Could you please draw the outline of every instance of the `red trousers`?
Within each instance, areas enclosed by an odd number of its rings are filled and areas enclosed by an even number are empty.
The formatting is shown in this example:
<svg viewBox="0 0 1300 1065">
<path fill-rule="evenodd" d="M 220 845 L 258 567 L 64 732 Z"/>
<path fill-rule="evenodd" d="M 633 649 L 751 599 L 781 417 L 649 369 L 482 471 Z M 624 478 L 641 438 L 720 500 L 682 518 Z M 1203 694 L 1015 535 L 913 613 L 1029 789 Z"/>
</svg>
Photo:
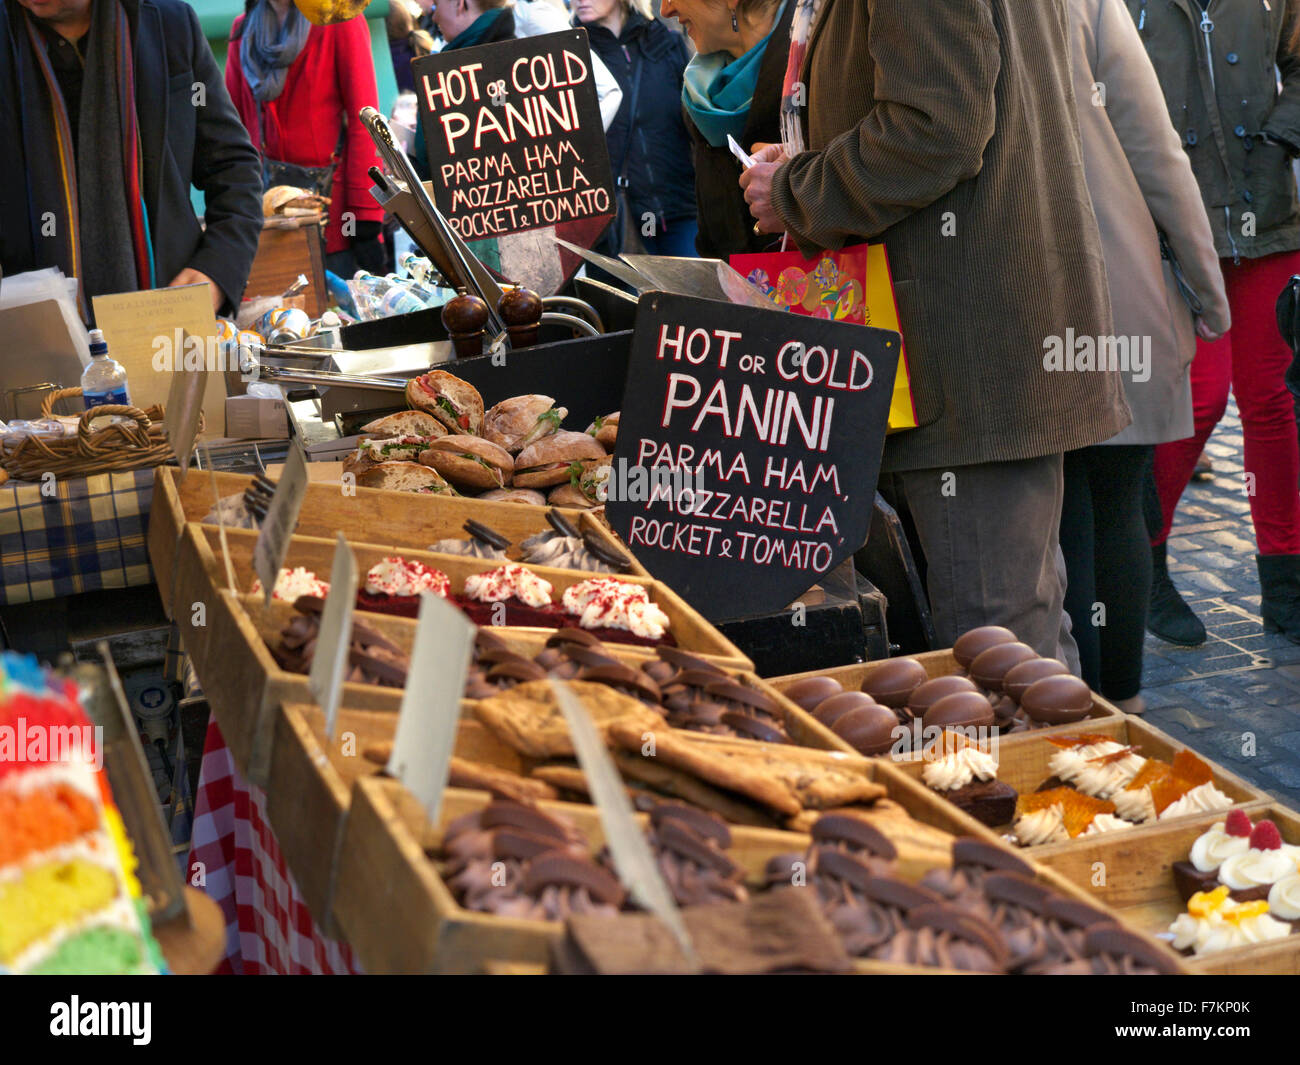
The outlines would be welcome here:
<svg viewBox="0 0 1300 1065">
<path fill-rule="evenodd" d="M 1227 258 L 1221 261 L 1233 322 L 1230 332 L 1214 344 L 1199 340 L 1191 371 L 1195 431 L 1192 437 L 1155 447 L 1155 478 L 1162 509 L 1163 528 L 1155 543 L 1163 543 L 1168 536 L 1179 498 L 1188 483 L 1202 449 L 1225 410 L 1230 387 L 1236 398 L 1243 428 L 1245 482 L 1260 555 L 1300 554 L 1300 451 L 1293 399 L 1283 381 L 1293 355 L 1277 329 L 1274 302 L 1291 275 L 1300 272 L 1300 252 L 1288 252 L 1234 263 Z"/>
</svg>

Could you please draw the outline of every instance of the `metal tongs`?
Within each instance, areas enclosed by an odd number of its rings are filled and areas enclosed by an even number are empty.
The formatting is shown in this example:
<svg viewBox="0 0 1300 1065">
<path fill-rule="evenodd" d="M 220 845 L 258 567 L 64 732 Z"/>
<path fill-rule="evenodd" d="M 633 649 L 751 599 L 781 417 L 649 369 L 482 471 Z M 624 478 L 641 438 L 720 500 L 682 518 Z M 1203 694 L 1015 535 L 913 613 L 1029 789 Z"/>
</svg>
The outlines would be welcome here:
<svg viewBox="0 0 1300 1065">
<path fill-rule="evenodd" d="M 453 287 L 461 288 L 485 301 L 489 311 L 488 332 L 494 336 L 505 332 L 505 325 L 496 311 L 504 291 L 487 269 L 468 248 L 433 203 L 383 115 L 370 106 L 360 111 L 360 120 L 370 133 L 387 171 L 371 168 L 370 175 L 375 184 L 371 192 L 378 203 L 397 218 Z"/>
<path fill-rule="evenodd" d="M 507 335 L 504 323 L 496 310 L 505 290 L 467 246 L 433 202 L 384 117 L 373 108 L 367 107 L 360 112 L 360 119 L 370 133 L 388 173 L 372 166 L 370 175 L 375 184 L 370 192 L 376 201 L 398 220 L 453 287 L 462 289 L 484 300 L 489 310 L 487 329 L 495 347 Z M 589 335 L 599 335 L 605 330 L 598 312 L 589 304 L 577 298 L 551 295 L 541 298 L 544 310 L 541 321 L 566 326 Z M 563 307 L 578 313 L 572 314 L 550 308 Z"/>
</svg>

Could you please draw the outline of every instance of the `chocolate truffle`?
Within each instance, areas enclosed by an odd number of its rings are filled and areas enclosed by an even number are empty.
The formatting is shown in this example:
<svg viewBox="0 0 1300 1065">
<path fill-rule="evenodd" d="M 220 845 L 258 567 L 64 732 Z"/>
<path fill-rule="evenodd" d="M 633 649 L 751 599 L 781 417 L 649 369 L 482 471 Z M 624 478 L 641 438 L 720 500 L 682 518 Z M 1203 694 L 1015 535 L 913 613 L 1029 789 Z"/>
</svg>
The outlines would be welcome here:
<svg viewBox="0 0 1300 1065">
<path fill-rule="evenodd" d="M 832 730 L 865 756 L 886 753 L 894 743 L 894 732 L 899 726 L 897 717 L 891 709 L 873 703 L 871 708 L 853 709 L 836 720 Z"/>
<path fill-rule="evenodd" d="M 1001 626 L 984 626 L 970 630 L 959 637 L 954 644 L 952 651 L 958 665 L 968 670 L 975 658 L 981 653 L 989 648 L 999 644 L 1016 642 L 1017 638 L 1011 630 Z"/>
<path fill-rule="evenodd" d="M 1029 686 L 1037 681 L 1049 676 L 1070 674 L 1068 667 L 1057 659 L 1047 658 L 1028 659 L 1013 666 L 1004 676 L 1002 682 L 1002 691 L 1018 703 Z"/>
<path fill-rule="evenodd" d="M 1003 678 L 1011 668 L 1025 661 L 1038 657 L 1035 651 L 1027 645 L 1019 642 L 999 644 L 989 648 L 974 659 L 969 667 L 971 678 L 978 684 L 987 689 L 1001 693 Z"/>
<path fill-rule="evenodd" d="M 784 694 L 803 709 L 810 712 L 825 700 L 844 691 L 842 685 L 833 678 L 826 676 L 814 676 L 802 679 L 791 684 L 785 689 Z"/>
<path fill-rule="evenodd" d="M 1030 685 L 1021 698 L 1021 706 L 1029 717 L 1039 723 L 1052 725 L 1076 722 L 1086 717 L 1092 709 L 1092 694 L 1087 684 L 1079 678 L 1068 674 L 1046 677 Z"/>
<path fill-rule="evenodd" d="M 954 674 L 932 679 L 918 686 L 912 693 L 907 702 L 907 709 L 913 717 L 923 717 L 925 713 L 934 703 L 947 696 L 959 692 L 977 692 L 977 685 L 967 677 Z"/>
<path fill-rule="evenodd" d="M 886 661 L 873 668 L 863 682 L 861 690 L 883 705 L 897 709 L 905 707 L 912 692 L 929 679 L 925 669 L 919 662 L 911 658 L 900 658 Z"/>
<path fill-rule="evenodd" d="M 994 720 L 993 709 L 987 698 L 977 692 L 956 692 L 941 699 L 932 705 L 924 714 L 923 721 L 924 726 L 943 728 L 948 727 L 991 726 Z"/>
</svg>

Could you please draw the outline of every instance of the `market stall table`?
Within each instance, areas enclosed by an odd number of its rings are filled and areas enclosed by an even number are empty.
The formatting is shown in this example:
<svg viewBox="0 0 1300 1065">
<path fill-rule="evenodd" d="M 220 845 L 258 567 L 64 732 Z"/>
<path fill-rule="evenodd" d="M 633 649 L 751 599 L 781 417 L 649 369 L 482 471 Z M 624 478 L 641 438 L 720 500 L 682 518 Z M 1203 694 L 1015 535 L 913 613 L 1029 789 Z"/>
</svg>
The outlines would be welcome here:
<svg viewBox="0 0 1300 1065">
<path fill-rule="evenodd" d="M 146 538 L 147 522 L 153 493 L 154 473 L 153 468 L 80 477 L 59 477 L 50 482 L 9 482 L 0 487 L 0 606 L 40 601 L 92 591 L 150 585 L 153 580 Z"/>
<path fill-rule="evenodd" d="M 200 887 L 222 908 L 226 927 L 226 948 L 217 973 L 242 975 L 265 974 L 360 974 L 349 946 L 321 935 L 287 868 L 266 816 L 266 795 L 261 789 L 246 783 L 239 774 L 215 720 L 208 725 L 195 808 L 193 836 L 187 863 L 187 881 Z M 202 883 L 194 884 L 201 871 Z"/>
</svg>

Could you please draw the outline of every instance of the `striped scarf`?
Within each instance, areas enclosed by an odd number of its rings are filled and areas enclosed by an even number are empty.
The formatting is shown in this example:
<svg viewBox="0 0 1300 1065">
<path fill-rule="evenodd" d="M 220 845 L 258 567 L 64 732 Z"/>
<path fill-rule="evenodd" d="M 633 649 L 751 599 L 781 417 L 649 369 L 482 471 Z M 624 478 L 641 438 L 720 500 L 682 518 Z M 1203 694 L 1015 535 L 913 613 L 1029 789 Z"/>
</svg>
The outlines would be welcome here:
<svg viewBox="0 0 1300 1065">
<path fill-rule="evenodd" d="M 142 153 L 136 108 L 132 38 L 126 13 L 120 3 L 96 1 L 87 42 L 76 152 L 67 108 L 47 51 L 45 37 L 25 9 L 23 15 L 28 46 L 21 85 L 30 211 L 39 266 L 55 265 L 80 281 L 79 303 L 82 316 L 88 321 L 91 295 L 156 287 L 156 282 L 142 178 Z"/>
<path fill-rule="evenodd" d="M 796 5 L 791 25 L 789 57 L 783 83 L 780 118 L 782 144 L 787 157 L 791 158 L 805 150 L 802 122 L 802 111 L 808 106 L 807 87 L 800 78 L 812 29 L 821 10 L 824 0 L 795 0 Z"/>
</svg>

